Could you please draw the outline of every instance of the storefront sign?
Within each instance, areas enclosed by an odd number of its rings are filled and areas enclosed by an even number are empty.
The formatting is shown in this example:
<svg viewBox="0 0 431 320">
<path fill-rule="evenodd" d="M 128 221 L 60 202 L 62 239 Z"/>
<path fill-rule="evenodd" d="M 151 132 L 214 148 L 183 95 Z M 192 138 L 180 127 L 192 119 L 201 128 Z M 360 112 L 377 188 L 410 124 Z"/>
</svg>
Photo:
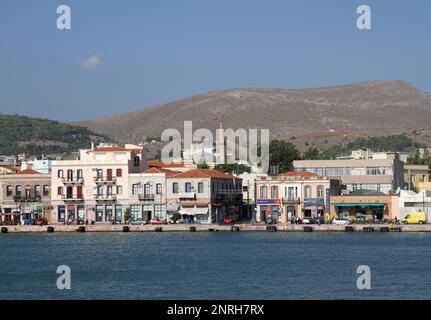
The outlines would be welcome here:
<svg viewBox="0 0 431 320">
<path fill-rule="evenodd" d="M 259 201 L 258 199 L 256 203 L 259 205 L 279 205 L 280 203 L 280 199 L 260 199 Z"/>
<path fill-rule="evenodd" d="M 304 198 L 304 205 L 307 206 L 323 206 L 324 204 L 324 199 L 322 198 Z"/>
</svg>

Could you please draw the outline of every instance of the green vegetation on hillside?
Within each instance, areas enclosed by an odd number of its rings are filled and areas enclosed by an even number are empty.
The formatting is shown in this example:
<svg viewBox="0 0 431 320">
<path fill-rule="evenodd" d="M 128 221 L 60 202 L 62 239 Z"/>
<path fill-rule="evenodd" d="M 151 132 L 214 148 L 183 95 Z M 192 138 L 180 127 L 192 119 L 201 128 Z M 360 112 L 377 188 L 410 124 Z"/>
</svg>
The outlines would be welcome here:
<svg viewBox="0 0 431 320">
<path fill-rule="evenodd" d="M 353 149 L 354 150 L 364 148 L 368 148 L 375 152 L 382 151 L 382 152 L 387 151 L 410 152 L 423 146 L 416 142 L 414 140 L 403 134 L 396 134 L 387 136 L 377 137 L 359 138 L 351 142 L 344 145 L 339 145 L 331 147 L 324 151 L 324 158 L 333 158 L 344 155 L 349 155 Z"/>
<path fill-rule="evenodd" d="M 18 115 L 4 115 L 0 114 L 0 154 L 10 155 L 24 152 L 29 155 L 53 154 L 76 151 L 80 148 L 86 148 L 90 147 L 92 139 L 97 142 L 102 141 L 107 141 L 107 138 L 92 132 L 86 128 L 67 124 L 56 121 L 45 119 L 34 118 Z"/>
</svg>

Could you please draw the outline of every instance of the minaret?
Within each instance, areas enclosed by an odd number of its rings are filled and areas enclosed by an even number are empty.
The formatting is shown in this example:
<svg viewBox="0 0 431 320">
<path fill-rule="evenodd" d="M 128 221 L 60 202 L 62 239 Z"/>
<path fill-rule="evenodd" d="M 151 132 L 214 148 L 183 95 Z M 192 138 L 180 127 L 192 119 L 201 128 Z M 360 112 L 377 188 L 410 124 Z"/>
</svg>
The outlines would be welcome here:
<svg viewBox="0 0 431 320">
<path fill-rule="evenodd" d="M 223 124 L 221 121 L 219 127 L 216 131 L 217 135 L 216 146 L 217 158 L 216 163 L 220 163 L 222 164 L 226 162 L 226 153 L 225 138 Z"/>
</svg>

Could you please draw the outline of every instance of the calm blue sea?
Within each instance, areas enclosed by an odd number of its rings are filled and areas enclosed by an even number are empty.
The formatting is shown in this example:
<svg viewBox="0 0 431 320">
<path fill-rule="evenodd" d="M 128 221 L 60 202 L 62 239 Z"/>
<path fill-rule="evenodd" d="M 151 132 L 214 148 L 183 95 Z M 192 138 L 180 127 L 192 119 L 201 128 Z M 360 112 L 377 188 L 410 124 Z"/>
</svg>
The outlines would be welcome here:
<svg viewBox="0 0 431 320">
<path fill-rule="evenodd" d="M 431 234 L 417 233 L 250 233 L 243 232 L 235 233 L 216 232 L 209 233 L 96 233 L 0 234 L 0 299 L 353 299 L 431 299 Z M 368 265 L 371 269 L 371 290 L 357 290 L 356 285 L 357 275 L 356 268 L 360 265 Z M 71 269 L 71 290 L 59 290 L 56 285 L 57 279 L 56 269 L 60 265 L 68 265 Z"/>
</svg>

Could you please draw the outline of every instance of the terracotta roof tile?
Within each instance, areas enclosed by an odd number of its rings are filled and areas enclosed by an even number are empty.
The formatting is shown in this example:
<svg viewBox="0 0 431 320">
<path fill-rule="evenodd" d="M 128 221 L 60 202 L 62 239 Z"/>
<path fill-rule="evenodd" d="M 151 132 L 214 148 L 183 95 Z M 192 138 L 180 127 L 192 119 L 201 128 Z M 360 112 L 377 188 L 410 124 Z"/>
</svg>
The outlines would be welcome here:
<svg viewBox="0 0 431 320">
<path fill-rule="evenodd" d="M 178 171 L 175 171 L 167 169 L 159 168 L 155 167 L 151 167 L 143 172 L 144 173 L 165 173 L 167 177 L 168 176 L 172 176 L 175 175 L 179 173 Z"/>
<path fill-rule="evenodd" d="M 173 167 L 171 168 L 178 167 L 184 167 L 184 163 L 165 163 L 160 161 L 154 160 L 150 161 L 148 161 L 147 164 L 151 167 L 159 167 L 166 168 Z"/>
<path fill-rule="evenodd" d="M 205 169 L 191 169 L 193 170 L 186 171 L 173 176 L 175 178 L 205 178 L 226 179 L 233 179 L 242 180 L 229 174 L 223 173 L 215 170 Z"/>
</svg>

